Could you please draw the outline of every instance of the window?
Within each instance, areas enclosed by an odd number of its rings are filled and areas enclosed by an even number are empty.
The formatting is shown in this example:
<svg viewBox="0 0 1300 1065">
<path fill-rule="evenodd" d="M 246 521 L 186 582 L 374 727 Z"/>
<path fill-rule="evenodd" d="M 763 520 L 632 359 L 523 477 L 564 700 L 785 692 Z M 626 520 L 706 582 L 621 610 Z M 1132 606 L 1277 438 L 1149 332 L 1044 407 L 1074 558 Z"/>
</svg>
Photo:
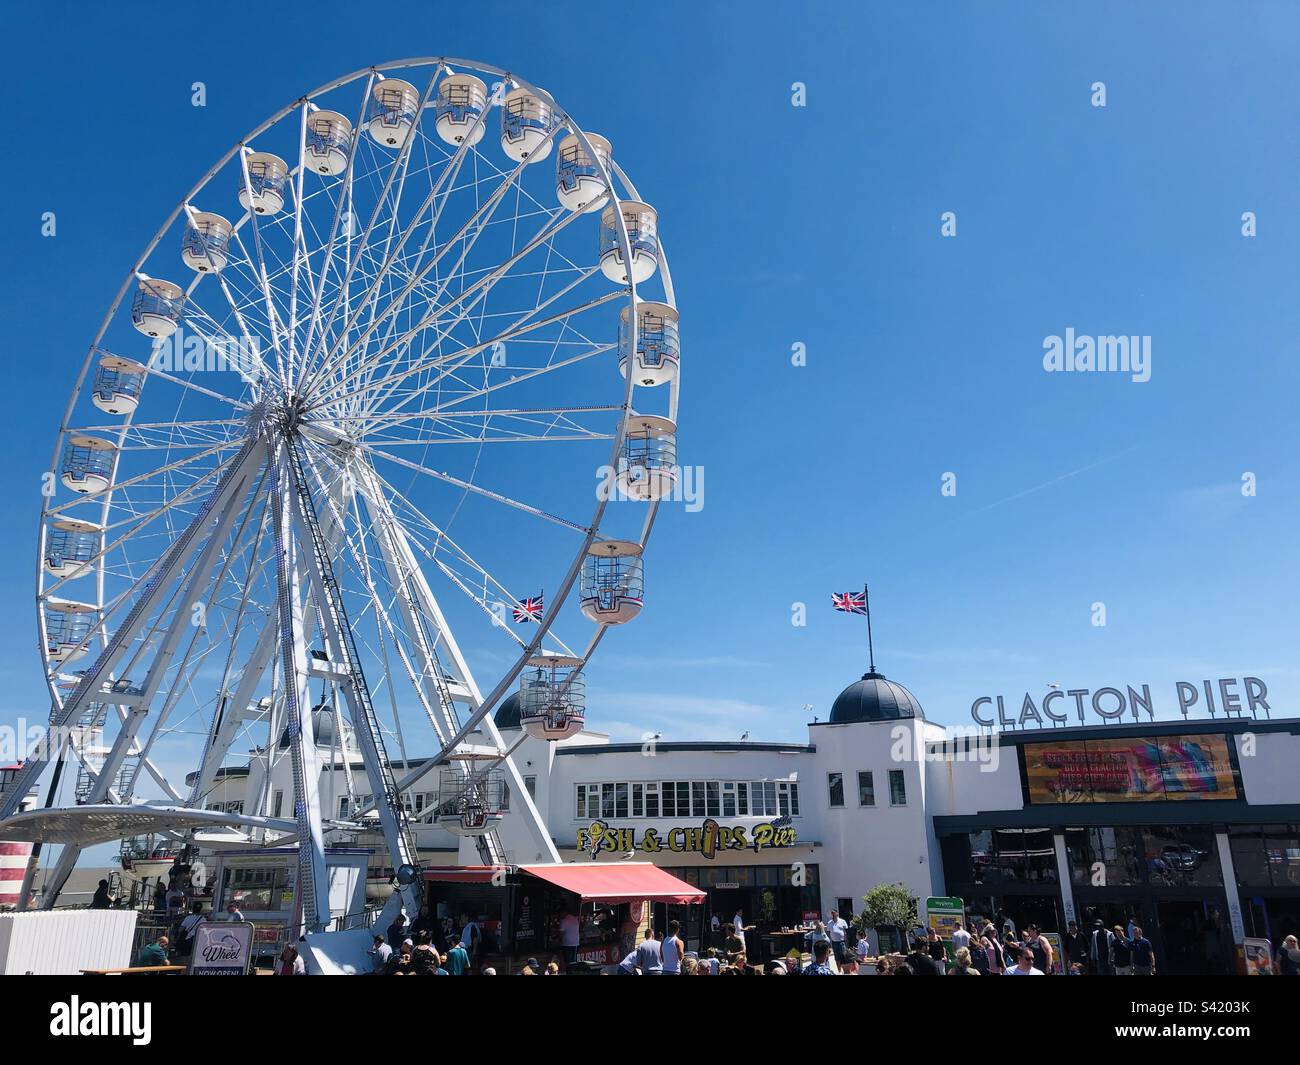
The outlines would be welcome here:
<svg viewBox="0 0 1300 1065">
<path fill-rule="evenodd" d="M 692 816 L 697 817 L 702 817 L 706 816 L 705 798 L 705 784 L 701 781 L 695 781 L 690 783 L 691 795 L 691 804 Z"/>
<path fill-rule="evenodd" d="M 629 814 L 628 798 L 629 794 L 629 785 L 625 783 L 618 783 L 614 785 L 615 789 L 615 811 L 614 816 L 617 818 L 627 818 Z"/>
<path fill-rule="evenodd" d="M 736 796 L 735 794 L 736 784 L 732 782 L 726 782 L 721 785 L 722 789 L 722 816 L 727 817 L 736 817 Z"/>
<path fill-rule="evenodd" d="M 904 772 L 900 770 L 889 770 L 890 801 L 892 806 L 899 806 L 906 805 L 907 801 Z"/>
<path fill-rule="evenodd" d="M 774 781 L 763 781 L 764 797 L 764 816 L 777 816 L 776 797 L 776 785 Z"/>
<path fill-rule="evenodd" d="M 720 784 L 715 781 L 706 782 L 706 816 L 713 817 L 721 816 L 720 793 Z"/>
<path fill-rule="evenodd" d="M 641 783 L 633 783 L 631 786 L 632 790 L 631 795 L 631 809 L 633 817 L 644 817 L 644 785 Z"/>
<path fill-rule="evenodd" d="M 749 815 L 749 809 L 748 786 L 746 782 L 737 782 L 736 789 L 737 815 L 743 817 Z"/>
<path fill-rule="evenodd" d="M 278 790 L 274 792 L 273 801 L 273 811 L 272 816 L 278 818 L 282 816 L 283 795 L 283 791 Z"/>
<path fill-rule="evenodd" d="M 860 806 L 869 807 L 874 807 L 875 803 L 874 786 L 874 780 L 872 772 L 866 771 L 859 771 L 857 775 L 858 779 L 858 797 Z"/>
<path fill-rule="evenodd" d="M 605 819 L 611 819 L 615 817 L 615 785 L 612 783 L 603 783 L 601 786 L 601 816 Z"/>
<path fill-rule="evenodd" d="M 798 816 L 799 812 L 798 805 L 798 787 L 797 782 L 787 781 L 779 781 L 777 785 L 778 808 L 780 816 Z"/>
<path fill-rule="evenodd" d="M 673 782 L 666 781 L 662 783 L 662 816 L 669 818 L 676 817 L 675 788 Z"/>
<path fill-rule="evenodd" d="M 525 787 L 530 797 L 534 799 L 536 798 L 536 775 L 532 776 L 526 776 L 523 778 Z"/>
<path fill-rule="evenodd" d="M 844 803 L 843 774 L 838 772 L 828 774 L 829 804 L 832 807 L 843 807 Z"/>
<path fill-rule="evenodd" d="M 507 782 L 503 780 L 501 784 L 501 788 L 500 809 L 507 812 L 510 808 L 510 790 Z"/>
<path fill-rule="evenodd" d="M 648 818 L 656 818 L 660 816 L 659 782 L 650 782 L 645 785 L 646 797 L 645 796 L 646 811 L 645 816 Z"/>
</svg>

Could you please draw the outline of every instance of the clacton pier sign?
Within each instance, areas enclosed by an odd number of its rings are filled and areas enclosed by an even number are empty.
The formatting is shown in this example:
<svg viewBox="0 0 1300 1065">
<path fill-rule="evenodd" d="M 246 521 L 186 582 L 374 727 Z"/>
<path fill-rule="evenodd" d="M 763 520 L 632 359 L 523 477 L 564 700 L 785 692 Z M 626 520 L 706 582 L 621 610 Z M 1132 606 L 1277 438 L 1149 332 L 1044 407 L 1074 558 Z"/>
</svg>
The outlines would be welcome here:
<svg viewBox="0 0 1300 1065">
<path fill-rule="evenodd" d="M 972 703 L 970 712 L 973 720 L 982 727 L 1011 729 L 1075 724 L 1156 721 L 1156 701 L 1149 684 L 1143 684 L 1138 690 L 1132 686 L 1064 689 L 1055 685 L 1039 697 L 1026 691 L 1022 698 L 983 695 Z M 1175 705 L 1184 719 L 1196 716 L 1235 718 L 1269 716 L 1266 684 L 1258 678 L 1248 677 L 1197 681 L 1176 681 L 1165 705 Z"/>
</svg>

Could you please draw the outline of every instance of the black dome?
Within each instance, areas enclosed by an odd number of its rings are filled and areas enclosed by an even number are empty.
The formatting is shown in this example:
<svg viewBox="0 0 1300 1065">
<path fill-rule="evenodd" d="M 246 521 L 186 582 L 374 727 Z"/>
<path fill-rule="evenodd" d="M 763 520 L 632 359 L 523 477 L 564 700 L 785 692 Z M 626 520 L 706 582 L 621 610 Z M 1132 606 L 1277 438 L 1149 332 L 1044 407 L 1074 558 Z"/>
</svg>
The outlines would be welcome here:
<svg viewBox="0 0 1300 1065">
<path fill-rule="evenodd" d="M 498 730 L 521 729 L 520 716 L 520 693 L 516 690 L 500 704 L 492 717 Z"/>
<path fill-rule="evenodd" d="M 843 723 L 890 720 L 909 718 L 925 719 L 922 708 L 913 694 L 901 685 L 888 680 L 882 674 L 873 671 L 868 673 L 845 689 L 835 700 L 830 715 L 830 723 Z"/>
</svg>

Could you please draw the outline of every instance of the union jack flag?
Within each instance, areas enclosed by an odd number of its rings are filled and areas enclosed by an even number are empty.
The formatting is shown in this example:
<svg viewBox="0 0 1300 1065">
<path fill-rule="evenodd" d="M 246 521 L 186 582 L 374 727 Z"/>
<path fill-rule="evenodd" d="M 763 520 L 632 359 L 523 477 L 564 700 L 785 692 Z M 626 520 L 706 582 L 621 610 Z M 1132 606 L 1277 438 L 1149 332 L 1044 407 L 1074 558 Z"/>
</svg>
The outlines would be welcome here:
<svg viewBox="0 0 1300 1065">
<path fill-rule="evenodd" d="M 544 609 L 543 594 L 539 592 L 538 596 L 526 598 L 518 603 L 513 609 L 513 618 L 516 623 L 538 622 L 542 620 Z"/>
<path fill-rule="evenodd" d="M 832 593 L 832 602 L 835 610 L 854 614 L 867 615 L 866 592 L 845 592 L 843 593 Z"/>
</svg>

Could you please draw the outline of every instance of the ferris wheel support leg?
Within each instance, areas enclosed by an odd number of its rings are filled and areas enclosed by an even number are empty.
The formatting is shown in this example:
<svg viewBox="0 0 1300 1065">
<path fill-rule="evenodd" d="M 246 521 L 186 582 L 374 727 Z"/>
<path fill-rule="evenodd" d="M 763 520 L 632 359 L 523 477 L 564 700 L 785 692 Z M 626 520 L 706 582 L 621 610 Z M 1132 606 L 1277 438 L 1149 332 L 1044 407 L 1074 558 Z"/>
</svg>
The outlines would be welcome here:
<svg viewBox="0 0 1300 1065">
<path fill-rule="evenodd" d="M 413 607 L 421 613 L 437 636 L 438 644 L 444 649 L 453 673 L 471 694 L 471 707 L 476 711 L 481 702 L 481 694 L 464 657 L 416 558 L 403 528 L 396 519 L 381 492 L 366 491 L 367 504 L 378 510 L 389 536 L 381 538 L 391 541 L 383 553 L 391 582 L 397 587 L 409 587 Z M 520 815 L 542 860 L 560 862 L 560 857 L 553 840 L 512 758 L 506 757 L 502 763 L 513 801 L 517 796 L 523 807 Z M 489 714 L 484 715 L 480 722 L 490 740 L 500 749 L 504 749 L 504 743 Z M 412 618 L 407 631 L 422 632 L 422 627 Z M 426 670 L 436 669 L 436 661 L 425 662 Z M 372 487 L 370 480 L 361 480 L 364 490 Z M 443 743 L 449 742 L 452 736 L 444 736 Z M 421 645 L 421 653 L 432 655 Z"/>
<path fill-rule="evenodd" d="M 220 499 L 220 515 L 190 572 L 183 576 L 175 605 L 146 675 L 139 701 L 132 706 L 120 726 L 112 748 L 99 769 L 94 786 L 85 800 L 88 805 L 101 804 L 107 799 L 126 758 L 139 753 L 137 738 L 181 638 L 192 626 L 192 609 L 209 586 L 212 572 L 243 505 L 245 493 L 255 467 L 245 463 L 225 487 Z M 81 853 L 80 847 L 70 844 L 63 847 L 56 865 L 46 882 L 41 908 L 52 909 Z"/>
<path fill-rule="evenodd" d="M 302 699 L 307 690 L 308 676 L 305 614 L 301 588 L 301 563 L 294 534 L 292 508 L 285 506 L 285 496 L 295 483 L 285 442 L 277 448 L 272 495 L 275 530 L 277 592 L 284 708 L 294 780 L 295 816 L 298 826 L 298 877 L 295 913 L 300 914 L 301 932 L 321 932 L 329 921 L 329 886 L 319 802 L 319 768 L 312 715 L 303 711 Z"/>
<path fill-rule="evenodd" d="M 76 690 L 50 717 L 50 730 L 62 729 L 79 717 L 87 703 L 91 702 L 151 613 L 162 601 L 178 568 L 189 555 L 195 539 L 210 522 L 213 510 L 227 501 L 235 487 L 244 482 L 249 464 L 258 464 L 265 450 L 256 441 L 248 441 L 192 521 L 172 543 L 140 596 L 91 668 L 84 673 Z M 43 772 L 49 761 L 48 757 L 34 757 L 26 761 L 0 803 L 0 821 L 12 816 L 22 799 Z"/>
<path fill-rule="evenodd" d="M 335 653 L 343 658 L 348 671 L 343 690 L 369 782 L 376 797 L 386 797 L 377 807 L 382 832 L 395 869 L 417 866 L 418 858 L 383 744 L 383 739 L 351 633 L 346 612 L 304 477 L 295 452 L 295 443 L 286 444 L 286 466 L 295 483 L 291 496 L 295 518 L 307 541 L 301 545 L 326 637 Z M 400 890 L 412 914 L 418 913 L 420 904 L 419 881 L 401 886 Z"/>
</svg>

